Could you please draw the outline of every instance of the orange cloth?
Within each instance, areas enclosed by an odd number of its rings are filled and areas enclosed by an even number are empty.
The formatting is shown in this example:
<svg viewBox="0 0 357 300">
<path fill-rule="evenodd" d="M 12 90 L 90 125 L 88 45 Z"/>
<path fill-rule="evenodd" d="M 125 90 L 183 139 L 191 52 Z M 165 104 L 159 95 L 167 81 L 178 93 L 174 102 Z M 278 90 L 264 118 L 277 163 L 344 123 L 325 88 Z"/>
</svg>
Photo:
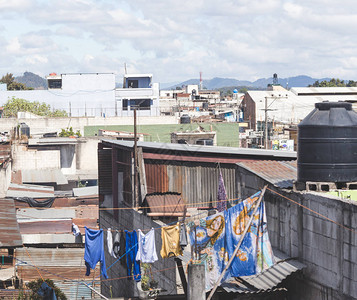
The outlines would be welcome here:
<svg viewBox="0 0 357 300">
<path fill-rule="evenodd" d="M 171 257 L 175 256 L 182 255 L 182 250 L 180 246 L 180 226 L 178 222 L 176 225 L 162 227 L 161 230 L 162 243 L 162 247 L 160 253 L 162 257 L 162 258 Z"/>
</svg>

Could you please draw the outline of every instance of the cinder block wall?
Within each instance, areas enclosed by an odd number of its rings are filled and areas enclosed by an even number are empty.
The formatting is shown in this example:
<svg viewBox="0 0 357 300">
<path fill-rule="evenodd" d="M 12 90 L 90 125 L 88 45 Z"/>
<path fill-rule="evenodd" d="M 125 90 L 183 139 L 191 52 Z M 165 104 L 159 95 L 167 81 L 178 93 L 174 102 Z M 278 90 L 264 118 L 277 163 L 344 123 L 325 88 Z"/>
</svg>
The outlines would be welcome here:
<svg viewBox="0 0 357 300">
<path fill-rule="evenodd" d="M 123 230 L 135 230 L 139 229 L 144 230 L 161 227 L 150 218 L 130 209 L 118 210 L 118 218 L 116 219 L 113 212 L 104 210 L 100 211 L 100 228 L 107 229 L 107 228 Z M 127 276 L 126 262 L 126 258 L 125 256 L 123 265 L 118 261 L 108 272 L 109 280 L 102 281 L 102 293 L 108 297 L 137 297 L 138 293 L 135 282 L 132 279 L 122 278 Z M 159 294 L 176 294 L 177 289 L 176 282 L 176 270 L 177 268 L 173 258 L 166 259 L 162 259 L 159 253 L 162 245 L 161 240 L 161 229 L 156 229 L 155 234 L 156 248 L 159 260 L 152 264 L 153 278 L 160 283 L 158 283 L 159 288 L 165 289 L 167 291 Z M 106 239 L 107 235 L 105 230 L 105 255 L 107 268 L 117 260 L 108 254 Z"/>
<path fill-rule="evenodd" d="M 289 192 L 270 187 L 281 194 L 332 220 L 328 221 L 320 216 L 270 191 L 266 192 L 265 198 L 269 235 L 272 245 L 290 256 L 297 258 L 307 266 L 303 272 L 303 276 L 289 282 L 289 299 L 357 299 L 357 202 L 341 200 L 323 193 Z M 249 172 L 240 170 L 237 175 L 240 196 L 244 198 L 254 193 L 264 186 L 266 182 Z M 334 221 L 352 229 L 352 231 L 338 226 Z"/>
</svg>

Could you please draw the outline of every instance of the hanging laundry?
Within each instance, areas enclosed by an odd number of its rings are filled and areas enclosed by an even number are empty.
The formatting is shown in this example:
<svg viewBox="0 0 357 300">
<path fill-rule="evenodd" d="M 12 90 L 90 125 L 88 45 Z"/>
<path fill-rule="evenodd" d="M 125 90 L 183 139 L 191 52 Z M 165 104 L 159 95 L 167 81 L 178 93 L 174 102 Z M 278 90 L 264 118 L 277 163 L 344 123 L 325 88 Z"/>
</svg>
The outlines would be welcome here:
<svg viewBox="0 0 357 300">
<path fill-rule="evenodd" d="M 254 204 L 258 201 L 261 192 L 259 192 L 241 202 L 235 206 L 225 211 L 200 220 L 198 226 L 192 222 L 188 224 L 189 232 L 189 241 L 195 252 L 199 253 L 201 261 L 205 264 L 206 278 L 206 291 L 211 290 L 219 278 L 238 244 L 255 208 Z M 253 275 L 258 273 L 274 264 L 274 258 L 267 230 L 264 202 L 262 201 L 256 213 L 253 217 L 253 221 L 246 235 L 243 240 L 238 252 L 230 267 L 222 279 L 222 283 L 233 276 L 235 277 Z"/>
<path fill-rule="evenodd" d="M 107 278 L 104 250 L 103 229 L 97 230 L 90 229 L 85 226 L 85 251 L 84 258 L 87 269 L 86 272 L 86 276 L 90 276 L 90 269 L 95 269 L 96 265 L 100 260 L 101 264 L 101 272 L 104 277 Z"/>
<path fill-rule="evenodd" d="M 219 180 L 218 190 L 217 201 L 217 208 L 218 212 L 221 212 L 227 209 L 227 196 L 223 178 L 221 170 L 220 169 Z"/>
<path fill-rule="evenodd" d="M 180 245 L 182 250 L 188 245 L 187 236 L 187 231 L 185 223 L 182 222 L 180 225 Z"/>
<path fill-rule="evenodd" d="M 274 264 L 274 257 L 268 234 L 267 227 L 265 208 L 264 202 L 262 200 L 253 218 L 250 228 L 245 236 L 236 256 L 230 267 L 230 275 L 236 277 L 253 275 L 259 273 Z M 255 207 L 254 203 L 258 200 L 261 192 L 259 192 L 231 208 L 227 210 L 227 217 L 226 240 L 229 257 L 231 257 L 253 213 Z"/>
<path fill-rule="evenodd" d="M 76 224 L 72 223 L 72 232 L 74 236 L 78 236 L 80 233 L 80 232 L 79 228 Z"/>
<path fill-rule="evenodd" d="M 158 257 L 156 252 L 155 239 L 155 232 L 153 227 L 145 236 L 139 228 L 138 233 L 138 251 L 136 256 L 136 260 L 140 261 L 143 263 L 152 263 L 158 260 Z"/>
<path fill-rule="evenodd" d="M 225 249 L 225 220 L 224 211 L 200 220 L 198 226 L 193 222 L 188 223 L 189 233 L 190 231 L 189 238 L 193 251 L 199 255 L 199 259 L 205 264 L 206 290 L 212 289 L 222 272 L 228 259 L 227 253 Z"/>
<path fill-rule="evenodd" d="M 115 238 L 114 236 L 113 248 L 113 252 L 116 257 L 120 257 L 120 251 L 121 247 L 120 242 L 120 235 L 121 235 L 119 231 L 116 231 Z M 109 249 L 109 244 L 108 247 Z"/>
<path fill-rule="evenodd" d="M 136 260 L 136 256 L 138 252 L 138 242 L 137 235 L 136 231 L 132 231 L 132 232 L 125 230 L 126 238 L 125 236 L 126 244 L 126 248 L 127 254 L 126 252 L 127 270 L 127 275 L 130 279 L 132 276 L 135 281 L 141 281 L 140 262 Z"/>
<path fill-rule="evenodd" d="M 111 228 L 108 228 L 107 231 L 107 246 L 109 254 L 115 258 L 116 258 L 116 255 L 114 253 L 113 243 L 113 239 L 112 235 Z"/>
<path fill-rule="evenodd" d="M 180 226 L 178 222 L 176 225 L 162 227 L 161 230 L 162 243 L 162 247 L 160 253 L 163 259 L 164 258 L 176 256 L 182 255 L 182 250 L 180 246 Z"/>
</svg>

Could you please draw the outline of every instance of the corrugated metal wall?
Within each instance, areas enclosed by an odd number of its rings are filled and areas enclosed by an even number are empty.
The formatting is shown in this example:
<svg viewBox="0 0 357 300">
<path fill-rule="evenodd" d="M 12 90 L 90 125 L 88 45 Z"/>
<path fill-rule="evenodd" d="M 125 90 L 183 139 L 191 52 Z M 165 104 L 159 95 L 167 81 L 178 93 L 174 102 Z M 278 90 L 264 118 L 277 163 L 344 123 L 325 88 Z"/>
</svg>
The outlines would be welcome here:
<svg viewBox="0 0 357 300">
<path fill-rule="evenodd" d="M 200 163 L 200 165 L 193 163 L 157 163 L 147 160 L 149 161 L 145 161 L 145 168 L 148 193 L 159 192 L 178 192 L 182 194 L 182 196 L 186 203 L 193 204 L 198 207 L 205 207 L 209 206 L 209 202 L 213 201 L 213 206 L 217 197 L 218 187 L 219 169 L 217 164 L 211 163 L 204 164 Z M 237 194 L 235 184 L 235 168 L 232 166 L 222 164 L 220 168 L 224 179 L 228 197 L 230 199 L 235 198 Z"/>
<path fill-rule="evenodd" d="M 78 285 L 77 281 L 83 279 L 90 285 L 94 275 L 96 278 L 100 273 L 100 264 L 97 264 L 96 269 L 91 271 L 91 276 L 85 276 L 86 269 L 84 259 L 84 248 L 66 248 L 60 249 L 38 248 L 28 248 L 27 251 L 23 248 L 19 248 L 14 251 L 17 259 L 16 263 L 16 267 L 19 278 L 26 282 L 40 278 L 37 269 L 32 266 L 36 266 L 43 277 L 53 280 L 56 285 L 61 288 L 68 298 L 69 299 L 83 299 L 93 299 L 96 294 L 83 284 Z M 95 289 L 100 293 L 100 284 L 99 281 L 95 283 Z M 28 253 L 30 254 L 31 258 L 29 257 Z"/>
</svg>

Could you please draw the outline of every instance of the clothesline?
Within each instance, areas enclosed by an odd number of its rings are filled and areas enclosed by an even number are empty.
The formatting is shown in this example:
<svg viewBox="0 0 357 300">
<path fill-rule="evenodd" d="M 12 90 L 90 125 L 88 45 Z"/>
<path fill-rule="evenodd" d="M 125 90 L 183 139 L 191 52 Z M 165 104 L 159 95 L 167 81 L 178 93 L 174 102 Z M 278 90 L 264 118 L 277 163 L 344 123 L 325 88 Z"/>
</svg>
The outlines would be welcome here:
<svg viewBox="0 0 357 300">
<path fill-rule="evenodd" d="M 126 207 L 121 207 L 113 208 L 115 207 L 109 208 L 103 208 L 99 207 L 98 210 L 102 211 L 109 210 L 133 210 L 131 209 L 137 210 L 146 209 L 172 207 L 183 206 L 196 208 L 199 205 L 206 204 L 210 204 L 214 202 L 215 201 L 201 201 L 203 202 L 189 203 L 176 204 L 168 205 L 146 206 Z M 219 200 L 223 202 L 236 201 L 240 200 L 240 198 L 232 198 L 224 200 Z M 43 209 L 48 209 L 48 207 L 44 208 L 40 207 L 32 207 L 30 208 L 35 208 L 40 210 Z M 52 209 L 63 209 L 63 207 L 49 207 Z M 86 205 L 86 207 L 92 207 L 97 206 L 93 204 L 91 205 Z M 20 208 L 27 209 L 26 207 L 22 207 Z"/>
</svg>

